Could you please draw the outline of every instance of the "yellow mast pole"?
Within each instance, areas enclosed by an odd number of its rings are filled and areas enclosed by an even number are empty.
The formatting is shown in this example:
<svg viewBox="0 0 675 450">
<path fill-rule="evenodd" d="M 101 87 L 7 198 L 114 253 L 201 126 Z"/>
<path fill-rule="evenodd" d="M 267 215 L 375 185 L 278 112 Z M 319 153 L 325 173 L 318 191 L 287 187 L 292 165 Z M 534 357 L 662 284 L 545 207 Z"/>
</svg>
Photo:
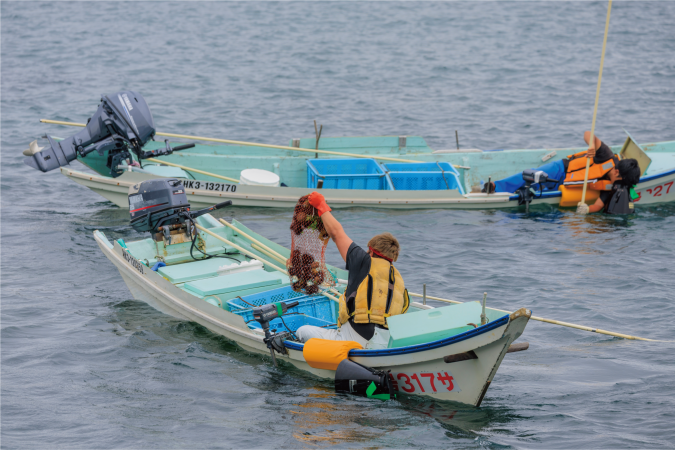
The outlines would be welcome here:
<svg viewBox="0 0 675 450">
<path fill-rule="evenodd" d="M 597 112 L 603 69 L 607 38 L 612 4 L 612 0 L 609 0 L 606 20 L 600 66 L 597 85 L 594 108 L 589 144 L 589 150 L 595 147 L 595 133 L 594 135 Z M 590 158 L 587 158 L 584 181 L 580 205 L 585 204 L 590 162 Z"/>
<path fill-rule="evenodd" d="M 169 133 L 157 132 L 156 135 L 161 136 L 185 139 L 191 139 L 212 142 L 222 143 L 245 146 L 252 146 L 264 148 L 277 149 L 299 152 L 329 154 L 327 155 L 346 156 L 352 158 L 361 158 L 374 159 L 386 161 L 410 163 L 420 163 L 421 161 L 387 157 L 376 155 L 365 155 L 341 152 L 313 149 L 264 144 L 214 138 Z M 50 124 L 85 127 L 86 124 L 45 119 L 41 119 L 40 122 Z M 467 167 L 456 165 L 452 165 L 456 168 L 462 168 L 467 169 Z"/>
</svg>

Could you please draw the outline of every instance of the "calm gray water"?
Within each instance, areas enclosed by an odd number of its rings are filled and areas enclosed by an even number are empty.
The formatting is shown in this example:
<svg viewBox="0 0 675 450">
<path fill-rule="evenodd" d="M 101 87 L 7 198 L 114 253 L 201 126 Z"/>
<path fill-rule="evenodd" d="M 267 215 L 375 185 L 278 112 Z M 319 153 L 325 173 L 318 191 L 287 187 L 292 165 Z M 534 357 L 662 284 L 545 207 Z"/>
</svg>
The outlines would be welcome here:
<svg viewBox="0 0 675 450">
<path fill-rule="evenodd" d="M 1 2 L 2 222 L 1 438 L 3 448 L 295 448 L 299 447 L 590 448 L 672 448 L 675 437 L 675 344 L 617 339 L 531 321 L 521 340 L 532 343 L 528 352 L 507 355 L 480 409 L 418 399 L 384 402 L 334 396 L 331 384 L 287 368 L 274 369 L 266 359 L 247 353 L 198 325 L 171 318 L 132 298 L 114 267 L 100 255 L 91 233 L 98 228 L 112 238 L 138 238 L 128 226 L 128 213 L 57 173 L 41 174 L 22 164 L 21 150 L 43 133 L 65 136 L 74 129 L 37 123 L 41 117 L 82 122 L 95 111 L 101 94 L 128 88 L 141 91 L 151 106 L 158 130 L 286 145 L 290 138 L 313 136 L 313 119 L 324 125 L 323 136 L 420 134 L 435 148 L 453 148 L 457 129 L 464 148 L 533 148 L 581 146 L 581 131 L 590 128 L 607 3 L 233 3 Z M 404 250 L 398 266 L 413 292 L 427 282 L 430 295 L 477 301 L 487 290 L 489 305 L 503 309 L 531 308 L 537 315 L 665 341 L 675 339 L 674 206 L 643 207 L 635 218 L 581 217 L 546 206 L 531 212 L 431 211 L 391 212 L 360 209 L 336 212 L 350 236 L 363 245 L 375 231 L 390 231 L 399 237 Z M 614 3 L 596 133 L 611 145 L 623 142 L 623 126 L 640 142 L 675 140 L 675 3 Z M 291 210 L 234 208 L 224 212 L 279 243 L 289 245 Z M 339 254 L 332 248 L 328 262 L 338 263 Z"/>
</svg>

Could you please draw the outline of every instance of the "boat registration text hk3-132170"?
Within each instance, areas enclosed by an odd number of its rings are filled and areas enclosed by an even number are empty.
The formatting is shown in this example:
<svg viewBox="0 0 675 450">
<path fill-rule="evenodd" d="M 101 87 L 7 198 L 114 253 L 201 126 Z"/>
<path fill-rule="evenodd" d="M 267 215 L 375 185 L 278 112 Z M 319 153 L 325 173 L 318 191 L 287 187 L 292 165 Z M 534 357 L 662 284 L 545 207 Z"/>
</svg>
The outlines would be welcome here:
<svg viewBox="0 0 675 450">
<path fill-rule="evenodd" d="M 181 180 L 183 184 L 186 189 L 200 189 L 213 191 L 228 192 L 236 192 L 237 186 L 236 184 L 229 184 L 213 182 L 209 182 L 194 180 L 186 180 Z"/>
</svg>

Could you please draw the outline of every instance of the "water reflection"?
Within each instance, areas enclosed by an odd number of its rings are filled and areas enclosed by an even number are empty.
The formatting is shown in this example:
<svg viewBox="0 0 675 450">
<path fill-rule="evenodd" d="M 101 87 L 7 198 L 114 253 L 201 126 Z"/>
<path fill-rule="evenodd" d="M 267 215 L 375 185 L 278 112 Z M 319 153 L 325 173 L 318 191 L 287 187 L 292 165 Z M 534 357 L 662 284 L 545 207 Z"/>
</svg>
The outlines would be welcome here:
<svg viewBox="0 0 675 450">
<path fill-rule="evenodd" d="M 289 410 L 295 426 L 293 437 L 305 444 L 315 446 L 344 445 L 348 443 L 378 441 L 375 445 L 388 446 L 395 446 L 397 431 L 409 432 L 411 427 L 433 427 L 433 422 L 440 424 L 448 438 L 472 441 L 477 439 L 485 440 L 484 435 L 493 433 L 495 428 L 508 428 L 513 422 L 522 418 L 503 408 L 476 408 L 451 402 L 445 402 L 419 397 L 403 397 L 393 401 L 383 402 L 351 397 L 335 393 L 328 387 L 318 387 L 304 397 L 302 402 L 294 404 Z M 425 436 L 421 435 L 414 440 L 418 445 L 422 444 Z"/>
<path fill-rule="evenodd" d="M 313 447 L 338 446 L 353 443 L 369 443 L 386 447 L 398 445 L 394 433 L 398 431 L 409 433 L 410 429 L 430 426 L 429 419 L 441 425 L 449 438 L 473 440 L 491 432 L 494 427 L 501 427 L 518 418 L 507 409 L 486 407 L 477 408 L 455 403 L 408 396 L 386 402 L 334 393 L 332 380 L 319 379 L 284 362 L 275 369 L 267 357 L 242 350 L 236 344 L 198 324 L 170 317 L 139 301 L 128 300 L 111 305 L 113 313 L 106 320 L 115 326 L 115 334 L 129 338 L 122 346 L 149 353 L 176 354 L 171 360 L 171 364 L 181 363 L 202 372 L 207 367 L 196 366 L 196 360 L 208 360 L 220 367 L 224 383 L 231 377 L 257 392 L 267 395 L 267 402 L 277 416 L 291 422 L 291 435 L 303 445 Z M 183 348 L 188 360 L 166 347 Z M 197 372 L 190 376 L 200 378 Z"/>
</svg>

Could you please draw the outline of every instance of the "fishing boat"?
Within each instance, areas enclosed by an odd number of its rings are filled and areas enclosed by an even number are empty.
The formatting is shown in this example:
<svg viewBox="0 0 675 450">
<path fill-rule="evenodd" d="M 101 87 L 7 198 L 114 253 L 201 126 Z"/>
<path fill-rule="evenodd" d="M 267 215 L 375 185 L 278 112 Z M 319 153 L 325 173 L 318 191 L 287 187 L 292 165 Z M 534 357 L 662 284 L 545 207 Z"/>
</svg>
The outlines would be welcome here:
<svg viewBox="0 0 675 450">
<path fill-rule="evenodd" d="M 184 179 L 191 204 L 202 207 L 224 200 L 230 200 L 237 206 L 292 207 L 299 197 L 316 190 L 316 186 L 307 187 L 308 160 L 286 151 L 271 152 L 267 149 L 255 152 L 255 147 L 197 145 L 189 151 L 160 158 L 164 162 L 147 164 L 141 169 L 132 168 L 116 178 L 66 167 L 61 167 L 61 173 L 77 183 L 89 188 L 121 207 L 127 207 L 127 193 L 129 186 L 144 180 L 169 176 Z M 322 188 L 322 193 L 333 207 L 367 207 L 401 209 L 499 209 L 520 207 L 517 193 L 472 193 L 471 188 L 490 178 L 496 180 L 584 150 L 582 147 L 561 149 L 481 150 L 436 152 L 395 153 L 423 163 L 447 163 L 461 166 L 455 175 L 461 184 L 453 189 L 415 190 L 379 189 L 341 189 Z M 652 161 L 635 189 L 638 195 L 637 206 L 675 201 L 675 140 L 641 145 Z M 259 186 L 239 184 L 236 178 L 244 169 L 264 169 L 277 175 L 286 186 Z M 340 151 L 371 155 L 376 162 L 381 149 L 359 146 L 365 138 L 325 138 L 326 147 L 333 141 L 339 141 L 342 145 L 355 144 L 349 147 L 340 147 Z M 561 191 L 544 191 L 532 200 L 531 205 L 543 204 L 558 205 L 561 198 Z M 228 181 L 177 167 L 163 164 L 176 164 L 233 178 Z M 94 171 L 104 171 L 89 159 L 81 160 Z M 398 141 L 399 137 L 377 137 L 381 142 Z M 441 170 L 429 173 L 438 179 L 442 176 Z M 616 154 L 622 149 L 621 145 L 611 147 Z M 359 178 L 355 173 L 342 178 Z M 342 161 L 335 157 L 321 161 Z M 415 137 L 417 141 L 423 142 L 423 138 Z"/>
<path fill-rule="evenodd" d="M 199 323 L 210 330 L 231 340 L 249 352 L 273 356 L 276 361 L 289 364 L 323 378 L 334 379 L 337 371 L 316 367 L 303 350 L 308 343 L 299 342 L 293 334 L 302 324 L 335 328 L 338 309 L 337 296 L 345 290 L 348 272 L 328 265 L 337 283 L 335 287 L 323 289 L 314 295 L 306 295 L 293 291 L 283 262 L 291 255 L 289 250 L 257 234 L 237 221 L 217 221 L 209 213 L 192 218 L 193 234 L 185 226 L 180 233 L 176 224 L 147 238 L 133 241 L 110 240 L 100 231 L 94 231 L 94 237 L 102 252 L 116 267 L 134 297 L 171 316 Z M 484 300 L 437 308 L 414 301 L 405 314 L 389 318 L 390 339 L 387 348 L 367 348 L 349 350 L 348 359 L 372 370 L 388 371 L 397 395 L 419 395 L 479 406 L 506 353 L 527 348 L 527 344 L 512 344 L 523 332 L 532 312 L 524 308 L 508 313 L 486 307 Z M 286 313 L 271 321 L 267 329 L 256 317 L 256 309 L 267 305 L 289 306 Z M 276 349 L 271 349 L 267 333 L 271 328 L 279 337 Z"/>
<path fill-rule="evenodd" d="M 26 164 L 44 172 L 60 168 L 63 175 L 91 189 L 121 207 L 127 207 L 127 191 L 131 185 L 147 179 L 173 177 L 183 179 L 191 205 L 202 207 L 227 199 L 237 206 L 290 207 L 299 197 L 319 188 L 333 207 L 367 207 L 401 209 L 437 208 L 444 209 L 493 209 L 544 204 L 561 204 L 561 191 L 540 189 L 536 194 L 524 196 L 527 192 L 486 194 L 473 191 L 485 181 L 496 180 L 561 159 L 584 150 L 580 148 L 552 149 L 488 150 L 468 149 L 432 150 L 423 138 L 414 136 L 386 136 L 292 139 L 288 146 L 261 144 L 156 132 L 149 108 L 140 94 L 130 90 L 103 97 L 98 110 L 86 124 L 43 120 L 43 122 L 86 127 L 81 132 L 62 140 L 48 136 L 44 147 L 34 141 L 24 153 Z M 640 182 L 636 188 L 638 206 L 675 201 L 675 141 L 639 145 L 629 136 L 624 144 L 611 147 L 614 153 L 621 153 L 629 144 L 647 156 Z M 159 136 L 225 143 L 230 145 L 187 144 L 174 147 L 167 140 L 163 144 L 152 140 Z M 69 163 L 78 160 L 90 170 L 73 169 Z"/>
</svg>

